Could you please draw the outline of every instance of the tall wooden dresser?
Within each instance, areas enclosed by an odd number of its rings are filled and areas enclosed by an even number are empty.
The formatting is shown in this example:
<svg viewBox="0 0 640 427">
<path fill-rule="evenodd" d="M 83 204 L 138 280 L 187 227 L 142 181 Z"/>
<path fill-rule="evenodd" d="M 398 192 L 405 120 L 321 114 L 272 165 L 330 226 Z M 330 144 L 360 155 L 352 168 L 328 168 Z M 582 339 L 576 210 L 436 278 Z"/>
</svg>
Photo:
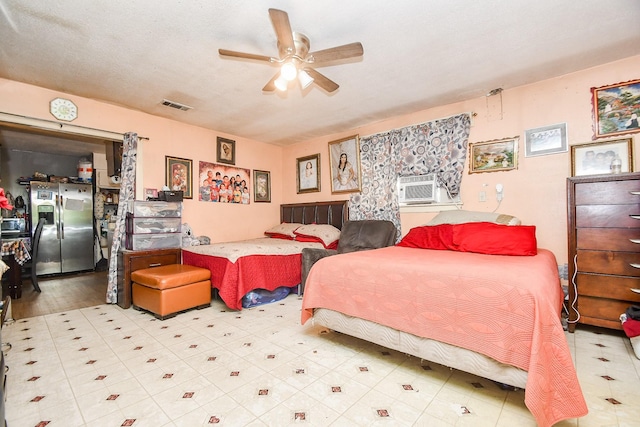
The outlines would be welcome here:
<svg viewBox="0 0 640 427">
<path fill-rule="evenodd" d="M 617 329 L 622 329 L 619 317 L 631 305 L 640 303 L 640 295 L 630 290 L 640 288 L 640 173 L 610 174 L 567 178 L 568 212 L 569 298 L 569 331 L 574 332 L 577 323 Z"/>
</svg>

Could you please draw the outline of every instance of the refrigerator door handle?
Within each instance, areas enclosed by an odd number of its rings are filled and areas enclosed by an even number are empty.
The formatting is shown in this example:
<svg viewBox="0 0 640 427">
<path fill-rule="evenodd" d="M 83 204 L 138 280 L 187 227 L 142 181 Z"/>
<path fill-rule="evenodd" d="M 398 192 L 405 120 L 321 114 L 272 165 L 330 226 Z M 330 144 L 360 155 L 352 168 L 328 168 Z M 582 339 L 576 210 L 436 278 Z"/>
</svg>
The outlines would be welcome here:
<svg viewBox="0 0 640 427">
<path fill-rule="evenodd" d="M 60 222 L 59 220 L 60 225 L 60 229 L 61 239 L 64 239 L 64 210 L 63 205 L 64 207 L 63 201 L 63 197 L 64 196 L 60 195 L 59 214 Z"/>
<path fill-rule="evenodd" d="M 55 199 L 55 208 L 58 212 L 58 216 L 59 218 L 60 210 L 60 196 L 56 194 Z M 59 240 L 61 236 L 60 227 L 59 221 L 54 221 L 56 228 L 56 236 L 58 240 Z"/>
</svg>

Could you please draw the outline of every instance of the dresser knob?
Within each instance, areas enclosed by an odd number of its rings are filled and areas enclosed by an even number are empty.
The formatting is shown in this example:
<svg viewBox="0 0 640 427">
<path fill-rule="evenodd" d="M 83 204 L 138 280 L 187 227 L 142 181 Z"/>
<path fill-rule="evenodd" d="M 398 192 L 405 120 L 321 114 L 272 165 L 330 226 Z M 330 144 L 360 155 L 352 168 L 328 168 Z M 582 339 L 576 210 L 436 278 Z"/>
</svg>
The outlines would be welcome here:
<svg viewBox="0 0 640 427">
<path fill-rule="evenodd" d="M 640 191 L 630 191 L 630 194 L 635 195 L 640 195 Z"/>
<path fill-rule="evenodd" d="M 635 268 L 640 268 L 640 264 L 634 263 L 630 263 L 629 265 Z"/>
<path fill-rule="evenodd" d="M 632 243 L 637 244 L 639 244 L 640 243 L 640 239 L 629 239 Z"/>
<path fill-rule="evenodd" d="M 640 219 L 640 215 L 630 215 L 631 218 L 636 219 Z"/>
</svg>

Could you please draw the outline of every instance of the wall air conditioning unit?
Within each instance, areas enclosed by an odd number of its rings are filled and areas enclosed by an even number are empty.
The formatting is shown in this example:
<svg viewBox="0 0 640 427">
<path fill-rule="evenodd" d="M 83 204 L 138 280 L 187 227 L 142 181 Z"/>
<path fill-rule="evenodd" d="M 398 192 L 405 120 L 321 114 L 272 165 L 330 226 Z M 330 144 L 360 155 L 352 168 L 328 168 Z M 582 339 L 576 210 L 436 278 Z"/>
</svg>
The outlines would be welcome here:
<svg viewBox="0 0 640 427">
<path fill-rule="evenodd" d="M 399 204 L 402 205 L 419 204 L 432 203 L 437 201 L 439 194 L 435 174 L 424 174 L 426 175 L 402 176 L 398 177 L 398 184 Z"/>
</svg>

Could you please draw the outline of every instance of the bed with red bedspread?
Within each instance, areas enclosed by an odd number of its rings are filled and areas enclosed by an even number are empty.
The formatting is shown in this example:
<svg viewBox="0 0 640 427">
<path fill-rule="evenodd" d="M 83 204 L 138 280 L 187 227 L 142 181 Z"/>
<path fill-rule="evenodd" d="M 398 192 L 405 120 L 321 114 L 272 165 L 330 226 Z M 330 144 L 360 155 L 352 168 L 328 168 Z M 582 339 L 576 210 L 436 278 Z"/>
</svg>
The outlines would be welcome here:
<svg viewBox="0 0 640 427">
<path fill-rule="evenodd" d="M 230 309 L 242 310 L 242 299 L 248 292 L 258 289 L 272 291 L 280 287 L 295 287 L 301 283 L 301 252 L 304 247 L 324 247 L 322 243 L 266 237 L 242 241 L 221 243 L 183 248 L 182 253 L 182 263 L 185 264 L 210 269 L 212 286 L 217 289 L 220 297 Z M 281 205 L 281 223 L 296 224 L 328 224 L 340 230 L 348 215 L 348 201 L 331 201 L 324 202 Z"/>
<path fill-rule="evenodd" d="M 587 409 L 560 319 L 563 299 L 555 256 L 550 251 L 536 248 L 535 227 L 479 223 L 456 225 L 446 224 L 412 229 L 397 246 L 338 255 L 321 259 L 311 268 L 306 282 L 302 311 L 302 324 L 313 318 L 314 323 L 428 360 L 525 389 L 525 403 L 540 426 L 549 426 L 564 419 L 585 416 Z"/>
</svg>

